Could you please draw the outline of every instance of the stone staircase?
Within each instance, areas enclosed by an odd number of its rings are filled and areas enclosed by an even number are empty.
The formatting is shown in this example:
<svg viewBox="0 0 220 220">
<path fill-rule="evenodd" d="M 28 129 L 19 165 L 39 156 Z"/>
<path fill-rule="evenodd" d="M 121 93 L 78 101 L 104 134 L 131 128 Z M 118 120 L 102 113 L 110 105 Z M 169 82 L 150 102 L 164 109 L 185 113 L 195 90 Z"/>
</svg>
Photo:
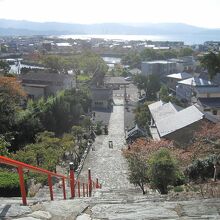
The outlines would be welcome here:
<svg viewBox="0 0 220 220">
<path fill-rule="evenodd" d="M 90 199 L 88 207 L 82 214 L 77 217 L 77 220 L 98 219 L 105 219 L 138 220 L 153 219 L 151 220 L 167 219 L 171 220 L 178 219 L 182 219 L 187 220 L 196 219 L 200 220 L 207 219 L 220 219 L 220 199 L 212 199 L 192 200 L 184 201 L 176 199 L 174 201 L 167 196 L 157 194 L 159 193 L 151 192 L 150 194 L 142 195 L 139 189 L 125 189 L 121 190 L 115 189 L 102 189 L 96 191 L 91 199 Z"/>
<path fill-rule="evenodd" d="M 178 198 L 173 199 L 168 196 L 159 194 L 155 192 L 149 192 L 144 196 L 138 188 L 124 189 L 113 189 L 109 188 L 97 189 L 93 191 L 92 197 L 81 197 L 79 198 L 63 200 L 62 189 L 54 185 L 54 201 L 49 201 L 49 189 L 45 187 L 33 198 L 28 198 L 28 206 L 22 206 L 20 198 L 1 199 L 0 208 L 0 219 L 40 220 L 46 219 L 59 220 L 68 220 L 72 219 L 83 220 L 119 219 L 123 220 L 134 219 L 141 220 L 150 219 L 154 220 L 167 219 L 171 220 L 178 219 L 187 220 L 196 219 L 200 220 L 211 219 L 215 220 L 220 219 L 220 199 L 204 199 L 182 200 Z"/>
</svg>

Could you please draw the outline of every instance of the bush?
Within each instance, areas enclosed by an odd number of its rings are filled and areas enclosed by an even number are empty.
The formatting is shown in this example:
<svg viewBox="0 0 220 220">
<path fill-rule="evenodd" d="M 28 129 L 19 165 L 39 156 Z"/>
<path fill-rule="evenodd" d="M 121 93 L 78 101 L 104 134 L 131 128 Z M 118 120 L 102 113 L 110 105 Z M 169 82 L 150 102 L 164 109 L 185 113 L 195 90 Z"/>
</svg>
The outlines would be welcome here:
<svg viewBox="0 0 220 220">
<path fill-rule="evenodd" d="M 173 185 L 176 186 L 180 186 L 186 183 L 186 178 L 184 174 L 182 172 L 178 171 L 176 173 L 176 179 Z"/>
<path fill-rule="evenodd" d="M 175 187 L 174 188 L 174 192 L 180 192 L 184 191 L 183 187 L 181 186 L 177 186 Z"/>
<path fill-rule="evenodd" d="M 102 134 L 102 130 L 103 122 L 102 121 L 98 121 L 96 124 L 95 131 L 96 135 L 101 135 Z"/>
<path fill-rule="evenodd" d="M 19 177 L 17 173 L 12 173 L 5 171 L 0 171 L 0 197 L 19 197 L 21 196 L 20 191 Z M 26 184 L 26 177 L 25 179 L 25 186 Z"/>
<path fill-rule="evenodd" d="M 179 171 L 178 170 L 176 162 L 172 157 L 168 149 L 162 148 L 150 157 L 149 162 L 149 168 L 148 173 L 150 180 L 151 185 L 160 191 L 161 194 L 167 194 L 168 192 L 168 185 L 173 185 L 177 180 L 178 175 L 177 175 Z"/>
<path fill-rule="evenodd" d="M 214 175 L 214 162 L 215 162 L 217 158 L 215 155 L 211 155 L 207 158 L 203 159 L 198 159 L 193 162 L 186 170 L 186 174 L 188 175 L 189 179 L 190 180 L 194 181 L 199 180 L 205 180 L 208 178 L 212 178 Z"/>
</svg>

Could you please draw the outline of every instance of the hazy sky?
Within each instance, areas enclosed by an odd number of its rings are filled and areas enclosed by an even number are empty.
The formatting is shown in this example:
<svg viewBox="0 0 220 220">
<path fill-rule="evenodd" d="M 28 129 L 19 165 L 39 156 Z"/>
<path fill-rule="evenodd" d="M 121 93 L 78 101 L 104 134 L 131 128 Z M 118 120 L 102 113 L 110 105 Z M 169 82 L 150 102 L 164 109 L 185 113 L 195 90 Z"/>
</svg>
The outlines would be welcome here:
<svg viewBox="0 0 220 220">
<path fill-rule="evenodd" d="M 42 22 L 47 21 L 52 21 L 76 23 L 103 23 L 107 22 L 128 23 L 141 23 L 176 22 L 180 22 L 203 27 L 216 28 L 220 28 L 220 0 L 0 0 L 0 18 L 23 20 L 40 21 Z"/>
</svg>

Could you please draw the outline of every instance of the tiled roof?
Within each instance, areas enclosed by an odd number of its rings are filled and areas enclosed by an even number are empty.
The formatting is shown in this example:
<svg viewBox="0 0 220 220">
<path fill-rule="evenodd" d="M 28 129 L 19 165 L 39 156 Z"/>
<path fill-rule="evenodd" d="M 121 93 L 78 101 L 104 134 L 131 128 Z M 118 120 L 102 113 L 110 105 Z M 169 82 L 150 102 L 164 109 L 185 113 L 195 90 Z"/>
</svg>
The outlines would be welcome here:
<svg viewBox="0 0 220 220">
<path fill-rule="evenodd" d="M 194 123 L 201 120 L 201 119 L 205 118 L 212 122 L 216 123 L 216 120 L 214 120 L 210 117 L 202 112 L 196 107 L 193 105 L 184 109 L 181 107 L 171 103 L 165 103 L 161 101 L 158 101 L 148 106 L 155 123 L 159 136 L 162 137 Z"/>
<path fill-rule="evenodd" d="M 105 84 L 117 84 L 126 85 L 131 84 L 122 77 L 105 77 L 104 80 Z"/>
<path fill-rule="evenodd" d="M 46 72 L 38 71 L 40 72 L 30 72 L 26 74 L 21 74 L 19 77 L 20 79 L 25 81 L 26 80 L 37 80 L 51 82 L 63 82 L 63 80 L 67 79 L 71 79 L 74 77 L 67 74 L 50 73 Z"/>
<path fill-rule="evenodd" d="M 220 108 L 220 97 L 216 97 L 218 98 L 198 98 L 198 99 L 202 106 L 211 107 L 213 107 Z"/>
<path fill-rule="evenodd" d="M 161 138 L 162 137 L 166 135 L 176 131 L 187 126 L 192 124 L 204 118 L 204 114 L 200 111 L 194 106 L 191 106 L 187 108 L 166 117 L 160 120 L 156 121 L 156 125 Z"/>
<path fill-rule="evenodd" d="M 107 100 L 112 99 L 113 93 L 111 89 L 105 88 L 91 88 L 91 93 L 93 101 L 94 100 Z"/>
<path fill-rule="evenodd" d="M 176 73 L 167 75 L 166 77 L 169 78 L 182 79 L 182 80 L 187 79 L 192 77 L 192 75 L 188 73 L 184 72 L 179 72 L 181 73 Z"/>
<path fill-rule="evenodd" d="M 201 78 L 195 77 L 191 77 L 193 78 L 189 78 L 178 82 L 178 84 L 182 84 L 194 86 L 210 86 L 214 84 L 210 81 L 206 80 L 205 80 Z"/>
</svg>

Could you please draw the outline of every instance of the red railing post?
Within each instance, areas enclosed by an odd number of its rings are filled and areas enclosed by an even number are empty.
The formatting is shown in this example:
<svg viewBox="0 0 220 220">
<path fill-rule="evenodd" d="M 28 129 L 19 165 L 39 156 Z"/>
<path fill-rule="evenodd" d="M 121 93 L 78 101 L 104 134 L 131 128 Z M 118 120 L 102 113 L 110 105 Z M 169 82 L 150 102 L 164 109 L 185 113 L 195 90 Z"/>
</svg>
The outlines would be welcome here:
<svg viewBox="0 0 220 220">
<path fill-rule="evenodd" d="M 78 196 L 80 199 L 80 181 L 78 179 Z"/>
<path fill-rule="evenodd" d="M 74 166 L 73 162 L 71 162 L 69 163 L 70 169 L 70 182 L 71 196 L 72 200 L 75 196 L 75 186 L 74 171 Z"/>
<path fill-rule="evenodd" d="M 62 178 L 62 181 L 63 193 L 64 200 L 66 200 L 66 195 L 65 182 L 65 178 Z"/>
<path fill-rule="evenodd" d="M 98 190 L 99 186 L 98 177 L 97 179 L 96 177 L 96 187 Z"/>
<path fill-rule="evenodd" d="M 91 171 L 89 167 L 88 172 L 88 185 L 89 197 L 91 197 L 92 191 L 92 184 Z"/>
<path fill-rule="evenodd" d="M 64 175 L 55 173 L 44 169 L 27 164 L 22 162 L 18 161 L 2 156 L 0 156 L 0 164 L 6 164 L 17 168 L 19 177 L 20 187 L 22 199 L 23 204 L 27 206 L 27 202 L 26 193 L 24 180 L 23 171 L 24 169 L 29 171 L 33 171 L 44 174 L 48 175 L 48 185 L 49 187 L 51 200 L 53 200 L 53 194 L 52 177 L 61 178 L 63 183 L 63 195 L 65 200 L 66 198 L 65 179 L 70 180 L 70 178 L 65 176 Z M 75 195 L 74 186 L 74 173 L 70 172 L 72 178 L 70 182 L 71 183 L 73 187 L 71 188 L 72 190 L 72 194 L 70 195 Z"/>
<path fill-rule="evenodd" d="M 86 192 L 88 198 L 88 184 L 86 184 Z"/>
<path fill-rule="evenodd" d="M 85 183 L 83 183 L 83 197 L 85 197 Z"/>
<path fill-rule="evenodd" d="M 27 205 L 26 193 L 24 180 L 23 171 L 22 167 L 20 166 L 18 166 L 18 172 L 20 185 L 20 189 L 22 198 L 23 205 Z"/>
<path fill-rule="evenodd" d="M 48 178 L 48 183 L 50 192 L 50 196 L 51 200 L 55 199 L 53 198 L 53 194 L 52 181 L 51 175 L 49 173 Z"/>
</svg>

